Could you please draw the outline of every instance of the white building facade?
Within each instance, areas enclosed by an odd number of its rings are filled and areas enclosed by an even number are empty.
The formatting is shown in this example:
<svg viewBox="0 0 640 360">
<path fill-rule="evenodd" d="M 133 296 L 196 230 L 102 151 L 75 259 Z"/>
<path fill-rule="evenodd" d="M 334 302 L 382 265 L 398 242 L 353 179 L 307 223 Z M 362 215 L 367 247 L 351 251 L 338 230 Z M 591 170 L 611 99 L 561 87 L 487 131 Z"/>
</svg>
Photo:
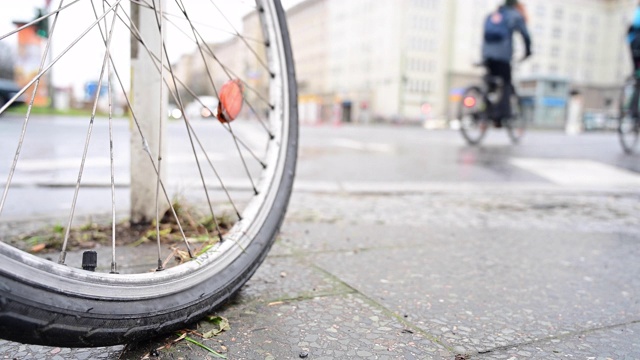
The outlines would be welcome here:
<svg viewBox="0 0 640 360">
<path fill-rule="evenodd" d="M 317 88 L 319 106 L 339 109 L 339 115 L 334 111 L 331 115 L 343 121 L 366 122 L 379 120 L 416 122 L 452 118 L 458 89 L 478 80 L 483 71 L 472 64 L 479 62 L 483 23 L 486 15 L 497 8 L 502 0 L 308 0 L 288 11 L 290 30 L 303 94 L 311 99 Z M 630 71 L 630 61 L 624 38 L 636 2 L 632 0 L 525 0 L 528 16 L 528 23 L 534 46 L 534 57 L 516 68 L 515 79 L 558 79 L 584 94 L 587 107 L 602 108 L 614 105 L 617 89 Z M 515 56 L 520 57 L 524 51 L 519 45 Z M 308 86 L 315 81 L 322 84 Z M 309 56 L 310 52 L 323 55 Z"/>
</svg>

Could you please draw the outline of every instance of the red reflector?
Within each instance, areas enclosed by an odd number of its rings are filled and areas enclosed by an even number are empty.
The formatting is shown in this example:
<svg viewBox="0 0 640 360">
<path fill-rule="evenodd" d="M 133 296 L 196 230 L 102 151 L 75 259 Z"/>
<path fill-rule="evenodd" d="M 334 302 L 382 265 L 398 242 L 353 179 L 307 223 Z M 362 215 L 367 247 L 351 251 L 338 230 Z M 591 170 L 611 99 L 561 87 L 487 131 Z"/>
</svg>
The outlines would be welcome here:
<svg viewBox="0 0 640 360">
<path fill-rule="evenodd" d="M 229 122 L 234 120 L 239 114 L 241 110 L 243 102 L 243 92 L 244 88 L 242 82 L 237 79 L 229 81 L 223 85 L 219 92 L 218 114 L 217 116 L 220 122 Z"/>
<path fill-rule="evenodd" d="M 464 98 L 463 103 L 465 107 L 469 107 L 470 108 L 475 106 L 476 104 L 476 99 L 473 97 L 469 96 Z"/>
</svg>

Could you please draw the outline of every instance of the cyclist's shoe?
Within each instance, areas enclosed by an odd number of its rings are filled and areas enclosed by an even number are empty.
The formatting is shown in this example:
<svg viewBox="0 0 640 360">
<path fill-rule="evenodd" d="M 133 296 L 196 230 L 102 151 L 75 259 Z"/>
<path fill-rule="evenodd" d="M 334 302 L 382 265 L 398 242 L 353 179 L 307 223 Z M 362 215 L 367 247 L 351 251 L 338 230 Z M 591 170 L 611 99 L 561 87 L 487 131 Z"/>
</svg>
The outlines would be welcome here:
<svg viewBox="0 0 640 360">
<path fill-rule="evenodd" d="M 497 128 L 502 128 L 503 124 L 502 126 L 502 120 L 494 120 L 494 126 Z"/>
</svg>

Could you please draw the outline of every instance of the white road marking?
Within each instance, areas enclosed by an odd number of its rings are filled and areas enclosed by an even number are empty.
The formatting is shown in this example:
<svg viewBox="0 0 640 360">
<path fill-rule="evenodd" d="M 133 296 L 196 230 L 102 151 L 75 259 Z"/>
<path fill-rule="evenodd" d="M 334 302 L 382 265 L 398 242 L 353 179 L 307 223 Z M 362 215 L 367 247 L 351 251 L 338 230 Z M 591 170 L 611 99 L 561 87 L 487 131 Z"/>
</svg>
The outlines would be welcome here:
<svg viewBox="0 0 640 360">
<path fill-rule="evenodd" d="M 363 151 L 367 151 L 383 153 L 390 153 L 394 150 L 393 146 L 388 144 L 382 143 L 373 143 L 361 142 L 349 139 L 340 138 L 336 138 L 332 140 L 332 145 L 349 149 Z"/>
<path fill-rule="evenodd" d="M 640 175 L 631 171 L 591 160 L 563 159 L 516 158 L 509 160 L 514 165 L 551 181 L 559 185 L 568 186 L 605 186 L 640 187 Z"/>
<path fill-rule="evenodd" d="M 17 170 L 28 171 L 44 171 L 51 170 L 74 169 L 79 169 L 81 162 L 81 158 L 57 158 L 55 159 L 25 159 L 18 162 Z M 110 167 L 110 159 L 107 157 L 88 157 L 85 163 L 85 167 L 100 168 L 106 168 Z M 183 154 L 171 155 L 166 158 L 171 163 L 182 163 L 195 162 L 193 154 Z M 227 155 L 220 153 L 209 153 L 209 158 L 213 161 L 223 161 L 229 158 Z M 127 166 L 129 163 L 129 159 L 114 159 L 115 166 Z M 199 151 L 198 155 L 200 158 L 201 154 Z"/>
</svg>

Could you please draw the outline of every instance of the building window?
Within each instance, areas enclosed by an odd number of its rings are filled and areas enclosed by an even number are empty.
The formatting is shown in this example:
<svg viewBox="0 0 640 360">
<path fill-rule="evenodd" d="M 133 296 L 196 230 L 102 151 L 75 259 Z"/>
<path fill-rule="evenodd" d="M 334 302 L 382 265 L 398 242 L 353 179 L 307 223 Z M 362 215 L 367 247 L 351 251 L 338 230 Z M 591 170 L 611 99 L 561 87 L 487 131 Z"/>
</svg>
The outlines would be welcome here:
<svg viewBox="0 0 640 360">
<path fill-rule="evenodd" d="M 578 40 L 579 42 L 579 32 L 576 30 L 571 30 L 568 35 L 568 39 L 573 43 L 576 43 Z"/>
<path fill-rule="evenodd" d="M 535 42 L 533 46 L 535 48 L 533 49 L 535 54 L 542 55 L 544 53 L 543 48 L 543 47 L 539 42 Z"/>
<path fill-rule="evenodd" d="M 542 36 L 544 33 L 544 26 L 541 24 L 537 23 L 534 27 L 533 31 L 534 35 L 538 36 Z"/>
<path fill-rule="evenodd" d="M 539 71 L 540 71 L 540 67 L 538 63 L 534 63 L 531 67 L 531 71 L 533 75 L 538 75 Z"/>
<path fill-rule="evenodd" d="M 554 18 L 557 20 L 562 20 L 564 13 L 562 8 L 556 8 L 554 11 Z"/>
<path fill-rule="evenodd" d="M 581 19 L 581 15 L 578 13 L 574 13 L 572 16 L 572 21 L 574 25 L 576 25 L 580 23 Z"/>
<path fill-rule="evenodd" d="M 592 63 L 595 59 L 594 53 L 591 51 L 586 54 L 585 59 L 587 62 Z"/>
</svg>

